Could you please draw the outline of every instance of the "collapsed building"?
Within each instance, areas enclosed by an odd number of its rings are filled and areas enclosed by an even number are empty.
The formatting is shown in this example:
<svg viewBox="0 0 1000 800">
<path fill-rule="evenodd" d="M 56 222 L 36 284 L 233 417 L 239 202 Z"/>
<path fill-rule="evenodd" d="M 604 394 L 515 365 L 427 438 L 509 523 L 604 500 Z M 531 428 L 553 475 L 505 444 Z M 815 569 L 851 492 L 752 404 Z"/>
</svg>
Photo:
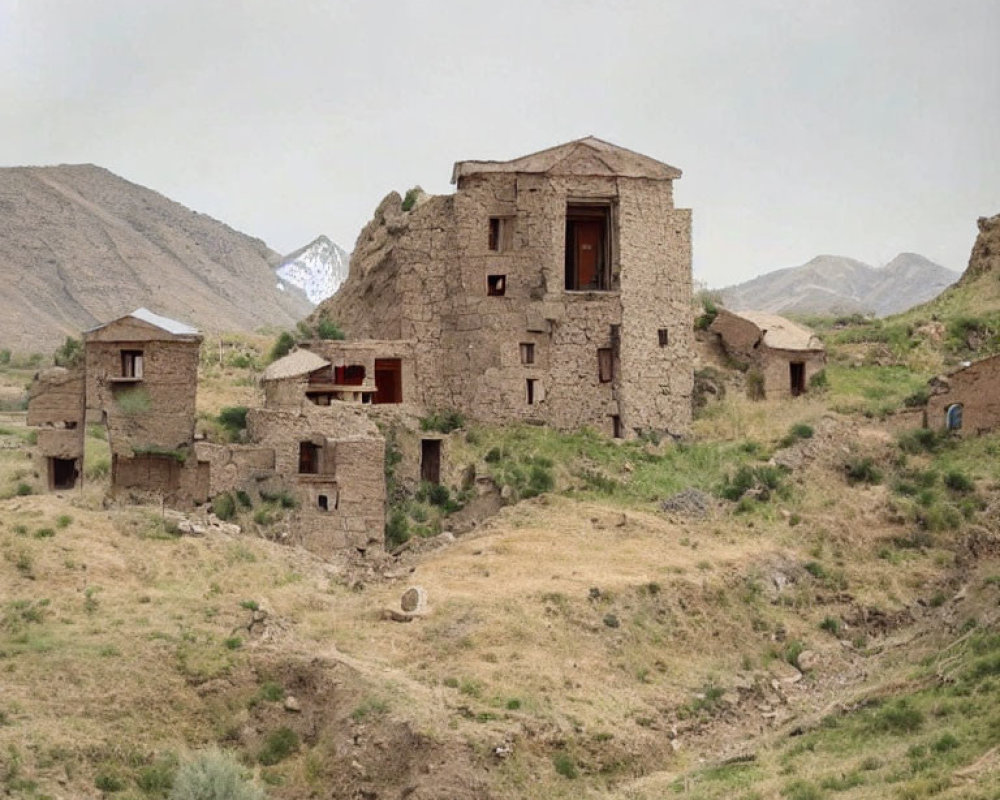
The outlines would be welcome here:
<svg viewBox="0 0 1000 800">
<path fill-rule="evenodd" d="M 812 331 L 780 316 L 763 312 L 751 311 L 734 312 L 721 308 L 707 330 L 717 335 L 727 354 L 735 360 L 756 371 L 760 377 L 759 398 L 783 399 L 798 396 L 806 392 L 811 378 L 826 366 L 826 353 L 824 344 Z"/>
</svg>

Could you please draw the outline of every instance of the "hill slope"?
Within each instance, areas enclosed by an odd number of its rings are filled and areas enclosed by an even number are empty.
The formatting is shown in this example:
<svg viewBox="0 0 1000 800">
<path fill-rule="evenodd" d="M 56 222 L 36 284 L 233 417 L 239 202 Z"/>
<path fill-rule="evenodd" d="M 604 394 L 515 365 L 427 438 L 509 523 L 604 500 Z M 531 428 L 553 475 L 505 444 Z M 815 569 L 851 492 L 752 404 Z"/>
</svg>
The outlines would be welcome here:
<svg viewBox="0 0 1000 800">
<path fill-rule="evenodd" d="M 957 274 L 917 254 L 901 253 L 882 268 L 875 268 L 862 262 L 842 256 L 821 255 L 800 266 L 775 271 L 741 284 L 720 290 L 724 304 L 733 311 L 753 309 L 777 313 L 874 313 L 879 316 L 900 312 L 936 296 L 956 280 Z"/>
<path fill-rule="evenodd" d="M 266 325 L 289 326 L 309 312 L 311 305 L 298 289 L 280 282 L 272 269 L 281 258 L 261 241 L 238 232 L 221 223 L 93 165 L 0 168 L 0 339 L 0 347 L 27 352 L 50 352 L 63 338 L 143 306 L 194 324 L 205 331 L 250 330 Z"/>
</svg>

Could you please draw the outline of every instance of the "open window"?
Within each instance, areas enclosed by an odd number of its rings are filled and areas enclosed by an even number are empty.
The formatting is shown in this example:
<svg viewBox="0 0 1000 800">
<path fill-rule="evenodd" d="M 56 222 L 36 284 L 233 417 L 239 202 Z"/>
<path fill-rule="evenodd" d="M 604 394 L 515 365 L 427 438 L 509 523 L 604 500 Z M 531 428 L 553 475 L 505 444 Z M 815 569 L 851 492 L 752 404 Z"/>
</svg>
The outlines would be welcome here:
<svg viewBox="0 0 1000 800">
<path fill-rule="evenodd" d="M 659 328 L 658 331 L 658 342 L 660 347 L 666 347 L 669 343 L 669 334 L 667 328 Z"/>
<path fill-rule="evenodd" d="M 789 364 L 790 384 L 790 391 L 792 396 L 796 397 L 804 393 L 806 389 L 805 376 L 805 362 L 792 362 Z"/>
<path fill-rule="evenodd" d="M 506 275 L 495 274 L 495 275 L 487 275 L 487 284 L 488 296 L 504 296 L 506 287 Z"/>
<path fill-rule="evenodd" d="M 320 452 L 320 447 L 312 442 L 307 441 L 299 442 L 299 474 L 319 474 Z"/>
<path fill-rule="evenodd" d="M 500 253 L 508 251 L 512 249 L 513 237 L 513 219 L 506 217 L 489 217 L 488 242 L 488 250 Z"/>
<path fill-rule="evenodd" d="M 366 374 L 366 370 L 364 365 L 348 365 L 334 367 L 334 383 L 340 385 L 357 386 L 363 384 Z"/>
<path fill-rule="evenodd" d="M 609 204 L 569 204 L 567 208 L 566 221 L 565 265 L 565 290 L 570 291 L 605 291 L 611 288 L 611 209 Z"/>
<path fill-rule="evenodd" d="M 440 484 L 441 466 L 441 450 L 442 444 L 440 439 L 421 439 L 421 461 L 420 465 L 421 473 L 421 480 L 428 483 L 436 484 Z"/>
<path fill-rule="evenodd" d="M 535 404 L 537 399 L 537 388 L 538 380 L 530 378 L 526 380 L 526 402 L 529 406 Z"/>
<path fill-rule="evenodd" d="M 143 351 L 139 350 L 121 350 L 121 377 L 139 380 L 143 378 Z"/>
</svg>

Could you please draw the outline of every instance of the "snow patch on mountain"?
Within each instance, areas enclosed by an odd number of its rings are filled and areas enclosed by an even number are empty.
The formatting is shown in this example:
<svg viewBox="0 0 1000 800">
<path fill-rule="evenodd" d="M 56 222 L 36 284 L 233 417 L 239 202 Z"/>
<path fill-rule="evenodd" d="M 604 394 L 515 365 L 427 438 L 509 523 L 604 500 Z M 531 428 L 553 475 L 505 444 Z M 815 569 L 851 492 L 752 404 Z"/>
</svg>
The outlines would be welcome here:
<svg viewBox="0 0 1000 800">
<path fill-rule="evenodd" d="M 349 265 L 349 254 L 323 234 L 312 242 L 286 256 L 276 270 L 277 276 L 282 280 L 302 289 L 312 303 L 318 304 L 328 297 L 334 294 L 347 277 Z"/>
</svg>

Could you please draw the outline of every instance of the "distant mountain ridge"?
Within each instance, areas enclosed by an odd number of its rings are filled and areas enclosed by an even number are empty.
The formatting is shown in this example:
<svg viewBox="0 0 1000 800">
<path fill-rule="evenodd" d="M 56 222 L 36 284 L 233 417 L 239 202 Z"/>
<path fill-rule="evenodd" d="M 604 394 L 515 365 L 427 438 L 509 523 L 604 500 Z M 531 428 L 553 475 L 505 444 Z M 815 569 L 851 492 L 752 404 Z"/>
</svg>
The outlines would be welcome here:
<svg viewBox="0 0 1000 800">
<path fill-rule="evenodd" d="M 144 306 L 207 331 L 248 331 L 264 326 L 291 327 L 312 309 L 302 290 L 281 280 L 273 270 L 282 258 L 262 241 L 239 232 L 218 221 L 92 164 L 42 167 L 0 168 L 0 347 L 22 352 L 50 352 L 66 337 Z"/>
<path fill-rule="evenodd" d="M 738 285 L 719 290 L 724 305 L 732 310 L 758 310 L 781 314 L 799 313 L 871 313 L 882 316 L 901 312 L 935 297 L 959 279 L 960 275 L 916 253 L 900 253 L 883 267 L 877 268 L 860 261 L 843 256 L 821 255 L 800 266 L 777 270 Z"/>
<path fill-rule="evenodd" d="M 350 257 L 346 251 L 324 235 L 320 235 L 314 241 L 284 257 L 277 269 L 278 276 L 289 283 L 302 289 L 312 303 L 317 304 L 334 294 L 347 277 Z"/>
</svg>

